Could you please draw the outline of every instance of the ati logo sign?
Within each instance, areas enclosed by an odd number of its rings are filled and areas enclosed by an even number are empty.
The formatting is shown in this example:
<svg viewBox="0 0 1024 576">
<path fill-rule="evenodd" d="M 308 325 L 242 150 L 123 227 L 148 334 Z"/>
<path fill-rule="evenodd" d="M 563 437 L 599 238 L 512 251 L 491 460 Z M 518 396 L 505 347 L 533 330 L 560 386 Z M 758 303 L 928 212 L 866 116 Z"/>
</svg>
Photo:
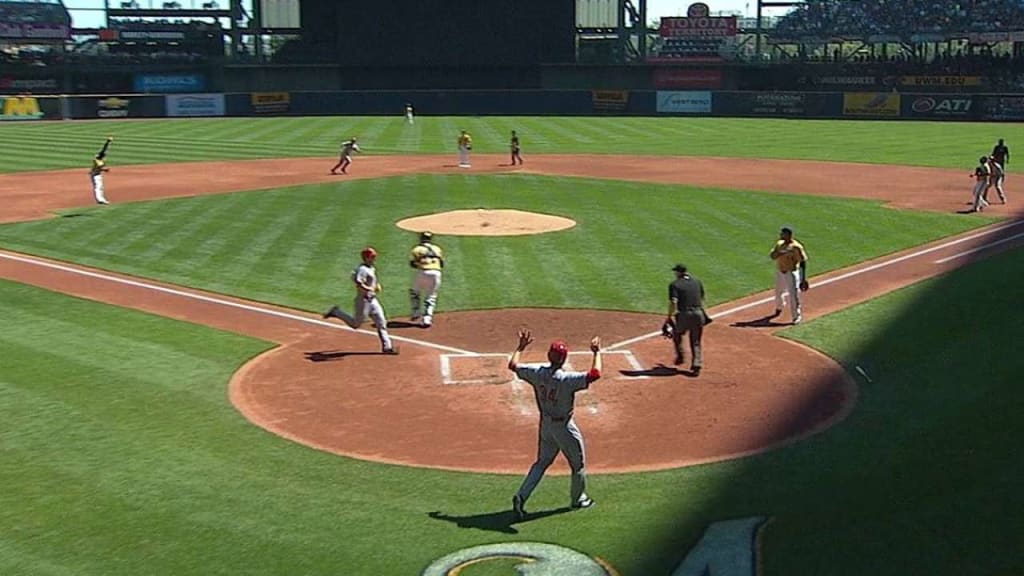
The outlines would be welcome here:
<svg viewBox="0 0 1024 576">
<path fill-rule="evenodd" d="M 533 542 L 508 542 L 478 546 L 457 551 L 437 560 L 428 566 L 421 576 L 459 576 L 465 568 L 473 565 L 492 562 L 503 563 L 513 562 L 517 564 L 516 573 L 534 576 L 619 576 L 618 572 L 605 561 L 562 546 Z M 758 576 L 760 563 L 760 534 L 768 519 L 763 517 L 750 517 L 717 522 L 709 525 L 702 537 L 672 572 L 672 576 Z"/>
<path fill-rule="evenodd" d="M 969 113 L 971 109 L 973 101 L 971 98 L 961 98 L 945 97 L 939 98 L 923 97 L 915 100 L 912 104 L 911 108 L 916 113 L 923 114 L 946 115 L 965 115 Z"/>
</svg>

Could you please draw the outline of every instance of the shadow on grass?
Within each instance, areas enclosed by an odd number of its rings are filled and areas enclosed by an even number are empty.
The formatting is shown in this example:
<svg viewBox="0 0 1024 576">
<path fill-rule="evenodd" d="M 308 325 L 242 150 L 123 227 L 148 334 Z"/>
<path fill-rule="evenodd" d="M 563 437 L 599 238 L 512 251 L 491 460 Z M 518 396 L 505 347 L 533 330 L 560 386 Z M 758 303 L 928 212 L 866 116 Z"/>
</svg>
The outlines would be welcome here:
<svg viewBox="0 0 1024 576">
<path fill-rule="evenodd" d="M 463 516 L 448 515 L 438 511 L 427 513 L 430 518 L 454 523 L 461 528 L 468 528 L 508 534 L 518 534 L 514 525 L 574 511 L 569 507 L 558 508 L 533 512 L 528 512 L 522 520 L 516 520 L 514 513 L 511 509 Z"/>
</svg>

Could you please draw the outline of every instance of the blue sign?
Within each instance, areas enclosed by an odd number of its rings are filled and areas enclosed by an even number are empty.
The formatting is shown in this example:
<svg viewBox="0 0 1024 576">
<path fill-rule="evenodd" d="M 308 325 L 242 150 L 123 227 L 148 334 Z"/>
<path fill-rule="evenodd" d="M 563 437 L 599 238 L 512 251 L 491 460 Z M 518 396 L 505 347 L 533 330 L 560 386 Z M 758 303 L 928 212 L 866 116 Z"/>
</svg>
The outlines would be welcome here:
<svg viewBox="0 0 1024 576">
<path fill-rule="evenodd" d="M 199 74 L 165 74 L 161 75 L 147 74 L 139 74 L 134 77 L 134 86 L 135 92 L 144 93 L 177 93 L 200 92 L 205 90 L 206 85 L 205 78 Z"/>
</svg>

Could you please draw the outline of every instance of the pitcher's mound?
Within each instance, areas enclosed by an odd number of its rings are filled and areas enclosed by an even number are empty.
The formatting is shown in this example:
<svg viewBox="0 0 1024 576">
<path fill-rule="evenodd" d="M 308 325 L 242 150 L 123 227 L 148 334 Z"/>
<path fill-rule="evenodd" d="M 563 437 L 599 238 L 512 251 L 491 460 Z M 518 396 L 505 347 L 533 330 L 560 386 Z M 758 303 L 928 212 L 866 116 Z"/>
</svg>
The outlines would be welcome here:
<svg viewBox="0 0 1024 576">
<path fill-rule="evenodd" d="M 439 234 L 471 236 L 504 236 L 537 234 L 573 228 L 577 223 L 570 218 L 510 209 L 479 209 L 472 210 L 457 210 L 403 219 L 395 224 L 400 228 L 414 232 L 429 231 Z"/>
</svg>

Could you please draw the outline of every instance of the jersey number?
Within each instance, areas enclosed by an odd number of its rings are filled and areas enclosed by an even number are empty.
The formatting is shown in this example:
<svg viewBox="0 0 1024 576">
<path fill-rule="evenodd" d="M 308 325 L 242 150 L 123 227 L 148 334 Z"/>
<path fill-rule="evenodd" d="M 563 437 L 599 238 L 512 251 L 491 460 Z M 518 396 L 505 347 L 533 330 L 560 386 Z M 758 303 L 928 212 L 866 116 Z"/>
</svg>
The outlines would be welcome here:
<svg viewBox="0 0 1024 576">
<path fill-rule="evenodd" d="M 540 398 L 545 399 L 551 403 L 556 403 L 557 399 L 557 388 L 553 388 L 549 389 L 544 386 L 540 386 Z"/>
</svg>

